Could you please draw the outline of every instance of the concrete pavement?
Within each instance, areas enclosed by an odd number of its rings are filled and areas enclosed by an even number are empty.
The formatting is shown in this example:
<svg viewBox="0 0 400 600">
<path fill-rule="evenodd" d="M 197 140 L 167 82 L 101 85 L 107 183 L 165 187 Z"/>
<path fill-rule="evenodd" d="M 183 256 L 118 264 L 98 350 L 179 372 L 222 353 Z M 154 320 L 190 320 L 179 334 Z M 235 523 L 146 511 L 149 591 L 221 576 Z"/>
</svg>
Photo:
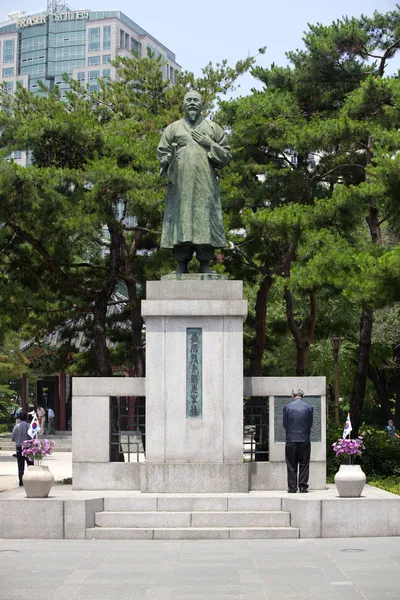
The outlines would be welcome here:
<svg viewBox="0 0 400 600">
<path fill-rule="evenodd" d="M 400 538 L 287 540 L 167 541 L 39 540 L 0 540 L 0 600 L 18 600 L 27 596 L 51 600 L 155 600 L 398 600 L 400 596 Z"/>
<path fill-rule="evenodd" d="M 0 451 L 0 492 L 18 487 L 18 470 L 16 458 L 12 456 L 13 451 Z M 46 457 L 44 464 L 47 465 L 53 474 L 56 482 L 68 478 L 72 477 L 72 452 L 55 452 L 50 456 Z"/>
</svg>

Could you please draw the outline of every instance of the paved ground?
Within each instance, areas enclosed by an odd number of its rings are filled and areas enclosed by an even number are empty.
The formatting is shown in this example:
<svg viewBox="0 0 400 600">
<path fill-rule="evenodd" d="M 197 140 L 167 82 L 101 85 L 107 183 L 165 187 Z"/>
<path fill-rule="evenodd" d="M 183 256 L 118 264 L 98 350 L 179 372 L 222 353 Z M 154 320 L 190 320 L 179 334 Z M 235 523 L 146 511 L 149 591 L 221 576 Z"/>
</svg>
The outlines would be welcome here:
<svg viewBox="0 0 400 600">
<path fill-rule="evenodd" d="M 19 600 L 27 596 L 48 600 L 341 600 L 400 600 L 400 537 L 388 538 L 293 540 L 154 541 L 53 540 L 0 540 L 0 600 Z M 0 452 L 0 491 L 17 487 L 17 466 L 11 452 Z M 71 476 L 71 453 L 55 453 L 46 460 L 57 481 Z M 66 494 L 68 485 L 55 488 Z"/>
<path fill-rule="evenodd" d="M 398 600 L 400 596 L 400 538 L 299 540 L 251 540 L 201 541 L 146 541 L 0 540 L 0 600 L 20 600 L 26 596 L 46 600 L 227 600 Z"/>
<path fill-rule="evenodd" d="M 11 451 L 0 451 L 0 492 L 18 487 L 18 478 L 17 474 L 18 470 L 16 458 L 12 456 L 13 452 Z M 52 455 L 46 458 L 44 464 L 48 465 L 55 478 L 55 482 L 64 480 L 62 479 L 72 477 L 72 452 L 54 452 Z M 1 596 L 1 588 L 0 591 L 0 600 L 3 600 Z"/>
</svg>

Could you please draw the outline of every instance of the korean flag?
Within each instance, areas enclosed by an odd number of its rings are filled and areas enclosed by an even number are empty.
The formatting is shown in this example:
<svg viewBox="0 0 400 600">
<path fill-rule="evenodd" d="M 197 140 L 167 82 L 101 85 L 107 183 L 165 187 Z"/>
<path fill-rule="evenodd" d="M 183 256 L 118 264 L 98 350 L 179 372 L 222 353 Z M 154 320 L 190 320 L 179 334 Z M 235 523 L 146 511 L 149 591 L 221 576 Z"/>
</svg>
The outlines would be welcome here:
<svg viewBox="0 0 400 600">
<path fill-rule="evenodd" d="M 28 435 L 32 438 L 36 438 L 36 437 L 40 432 L 40 428 L 38 420 L 36 413 L 35 412 L 32 420 L 30 424 L 30 427 L 28 431 Z"/>
<path fill-rule="evenodd" d="M 350 417 L 350 413 L 349 411 L 346 421 L 342 437 L 344 439 L 349 436 L 352 430 L 351 420 Z"/>
</svg>

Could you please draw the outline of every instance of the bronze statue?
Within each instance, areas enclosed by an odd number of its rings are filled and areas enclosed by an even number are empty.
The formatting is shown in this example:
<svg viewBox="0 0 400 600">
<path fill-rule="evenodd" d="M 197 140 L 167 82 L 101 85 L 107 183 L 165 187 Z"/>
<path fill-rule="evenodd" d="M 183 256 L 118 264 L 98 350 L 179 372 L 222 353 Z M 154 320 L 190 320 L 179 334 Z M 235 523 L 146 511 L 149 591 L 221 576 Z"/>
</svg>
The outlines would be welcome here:
<svg viewBox="0 0 400 600">
<path fill-rule="evenodd" d="M 202 115 L 203 101 L 199 92 L 191 91 L 186 94 L 183 102 L 184 118 L 169 125 L 163 133 L 157 151 L 162 175 L 167 175 L 169 179 L 162 233 L 161 248 L 172 248 L 179 265 L 178 273 L 187 273 L 187 265 L 195 251 L 200 264 L 200 273 L 210 273 L 209 262 L 214 258 L 214 249 L 226 246 L 221 204 L 215 167 L 222 167 L 229 164 L 232 158 L 227 138 L 222 128 L 215 123 L 204 119 Z"/>
</svg>

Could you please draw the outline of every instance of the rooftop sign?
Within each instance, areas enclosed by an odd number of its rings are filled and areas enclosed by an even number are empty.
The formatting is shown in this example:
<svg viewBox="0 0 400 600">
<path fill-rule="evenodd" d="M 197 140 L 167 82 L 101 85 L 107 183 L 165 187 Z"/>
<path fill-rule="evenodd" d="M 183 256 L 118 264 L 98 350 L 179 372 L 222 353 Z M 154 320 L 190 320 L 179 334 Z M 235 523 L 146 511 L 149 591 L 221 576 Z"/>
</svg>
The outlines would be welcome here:
<svg viewBox="0 0 400 600">
<path fill-rule="evenodd" d="M 50 19 L 52 23 L 53 22 L 63 22 L 70 21 L 85 20 L 89 19 L 90 10 L 84 10 L 80 11 L 73 11 L 51 14 L 47 13 L 43 13 L 39 15 L 18 18 L 16 22 L 17 28 L 23 28 L 47 23 Z"/>
</svg>

